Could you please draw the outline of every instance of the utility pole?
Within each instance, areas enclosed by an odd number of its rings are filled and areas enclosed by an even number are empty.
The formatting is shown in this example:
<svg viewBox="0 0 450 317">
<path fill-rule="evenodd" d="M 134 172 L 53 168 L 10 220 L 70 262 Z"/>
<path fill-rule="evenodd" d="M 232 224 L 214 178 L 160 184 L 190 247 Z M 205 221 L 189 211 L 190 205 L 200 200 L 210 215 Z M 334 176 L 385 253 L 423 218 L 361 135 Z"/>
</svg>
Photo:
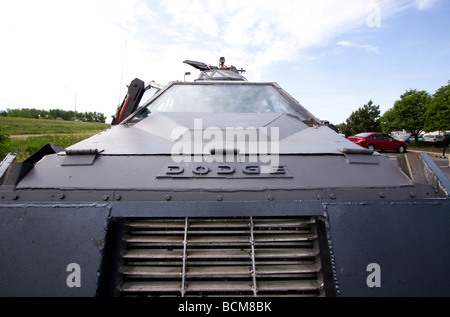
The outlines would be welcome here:
<svg viewBox="0 0 450 317">
<path fill-rule="evenodd" d="M 74 121 L 76 121 L 76 105 L 77 99 L 76 92 L 74 92 Z"/>
<path fill-rule="evenodd" d="M 77 92 L 73 90 L 67 86 L 65 86 L 65 88 L 74 93 L 74 122 L 76 119 L 76 112 L 77 96 Z"/>
</svg>

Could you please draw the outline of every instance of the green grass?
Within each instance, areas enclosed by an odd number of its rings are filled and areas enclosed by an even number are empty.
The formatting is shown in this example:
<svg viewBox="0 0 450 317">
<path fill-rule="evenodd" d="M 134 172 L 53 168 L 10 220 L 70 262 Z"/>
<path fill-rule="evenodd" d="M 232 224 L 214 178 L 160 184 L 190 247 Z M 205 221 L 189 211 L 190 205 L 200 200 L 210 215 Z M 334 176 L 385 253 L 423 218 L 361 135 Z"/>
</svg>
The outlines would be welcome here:
<svg viewBox="0 0 450 317">
<path fill-rule="evenodd" d="M 109 128 L 109 124 L 86 122 L 77 122 L 58 120 L 36 119 L 9 117 L 0 117 L 0 134 L 7 135 L 41 134 L 62 134 L 96 132 L 100 132 Z"/>
<path fill-rule="evenodd" d="M 41 148 L 48 143 L 51 143 L 60 147 L 64 148 L 68 147 L 85 139 L 91 135 L 81 134 L 69 134 L 67 135 L 60 135 L 38 136 L 29 137 L 25 139 L 17 139 L 9 138 L 4 141 L 0 147 L 0 161 L 9 153 L 17 153 L 16 162 L 22 162 L 36 152 Z"/>
<path fill-rule="evenodd" d="M 94 123 L 76 122 L 56 120 L 17 118 L 11 117 L 0 117 L 0 161 L 10 152 L 17 154 L 15 162 L 21 162 L 36 152 L 41 148 L 48 143 L 64 148 L 68 147 L 110 127 L 110 124 Z M 15 135 L 32 135 L 35 134 L 47 134 L 43 136 L 32 136 L 20 138 L 13 138 L 8 136 Z"/>
<path fill-rule="evenodd" d="M 443 149 L 443 143 L 441 142 L 435 142 L 437 143 L 431 142 L 416 142 L 408 144 L 408 149 L 420 151 L 426 151 L 431 152 L 442 153 Z"/>
</svg>

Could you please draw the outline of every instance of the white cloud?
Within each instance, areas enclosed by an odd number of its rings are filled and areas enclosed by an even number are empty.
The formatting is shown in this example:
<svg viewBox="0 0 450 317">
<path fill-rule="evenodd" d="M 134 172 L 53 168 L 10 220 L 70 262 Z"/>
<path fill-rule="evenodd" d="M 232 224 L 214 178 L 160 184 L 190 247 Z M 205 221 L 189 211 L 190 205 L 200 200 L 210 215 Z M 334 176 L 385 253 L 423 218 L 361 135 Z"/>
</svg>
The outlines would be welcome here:
<svg viewBox="0 0 450 317">
<path fill-rule="evenodd" d="M 439 0 L 416 0 L 416 5 L 419 10 L 422 10 L 430 8 L 435 5 L 438 1 Z"/>
<path fill-rule="evenodd" d="M 371 45 L 363 44 L 363 45 L 347 41 L 340 41 L 336 43 L 338 44 L 337 45 L 350 48 L 362 49 L 372 53 L 380 53 L 379 48 L 375 46 Z"/>
<path fill-rule="evenodd" d="M 207 35 L 212 43 L 210 55 L 220 55 L 219 51 L 231 51 L 229 58 L 239 64 L 247 65 L 251 64 L 254 72 L 260 72 L 264 67 L 280 61 L 294 61 L 300 58 L 302 49 L 325 44 L 335 37 L 358 28 L 369 28 L 367 22 L 373 13 L 374 7 L 381 9 L 382 18 L 386 19 L 411 0 L 348 0 L 344 1 L 328 0 L 301 1 L 295 0 L 279 0 L 275 2 L 271 0 L 229 0 L 225 1 L 211 0 L 197 0 L 192 2 L 181 4 L 179 0 L 163 0 L 163 6 L 166 11 L 173 19 L 174 24 L 179 26 L 186 30 L 185 34 L 196 34 L 199 41 Z M 378 51 L 375 47 L 367 45 L 361 48 L 374 52 Z"/>
<path fill-rule="evenodd" d="M 122 61 L 125 41 L 129 39 L 129 46 L 142 51 L 142 47 L 132 36 L 138 31 L 137 19 L 143 17 L 149 19 L 150 14 L 138 1 L 128 1 L 124 3 L 120 1 L 53 1 L 43 0 L 41 1 L 13 1 L 0 3 L 0 41 L 5 44 L 0 52 L 0 84 L 3 92 L 0 97 L 9 101 L 1 103 L 2 107 L 12 106 L 49 108 L 58 107 L 65 109 L 72 107 L 74 91 L 77 93 L 77 104 L 80 111 L 105 111 L 104 107 L 108 102 L 110 106 L 117 104 Z M 112 100 L 104 93 L 111 90 L 111 86 L 117 92 Z"/>
<path fill-rule="evenodd" d="M 381 19 L 388 19 L 391 15 L 416 3 L 419 9 L 429 8 L 435 1 L 415 0 L 251 0 L 131 0 L 127 1 L 115 0 L 22 0 L 12 1 L 0 0 L 0 41 L 2 45 L 0 52 L 0 107 L 57 107 L 69 109 L 73 103 L 73 93 L 77 92 L 77 111 L 99 111 L 108 115 L 115 114 L 115 108 L 125 92 L 124 86 L 137 76 L 145 81 L 156 80 L 164 83 L 173 80 L 182 80 L 185 71 L 192 71 L 191 67 L 181 63 L 186 59 L 193 59 L 216 65 L 220 56 L 226 56 L 227 63 L 248 69 L 247 77 L 251 80 L 259 80 L 267 67 L 277 62 L 296 61 L 304 56 L 304 49 L 324 45 L 352 31 L 368 27 L 367 20 L 375 6 L 381 8 Z M 341 41 L 339 45 L 377 52 L 377 47 Z M 126 67 L 122 76 L 122 64 Z"/>
</svg>

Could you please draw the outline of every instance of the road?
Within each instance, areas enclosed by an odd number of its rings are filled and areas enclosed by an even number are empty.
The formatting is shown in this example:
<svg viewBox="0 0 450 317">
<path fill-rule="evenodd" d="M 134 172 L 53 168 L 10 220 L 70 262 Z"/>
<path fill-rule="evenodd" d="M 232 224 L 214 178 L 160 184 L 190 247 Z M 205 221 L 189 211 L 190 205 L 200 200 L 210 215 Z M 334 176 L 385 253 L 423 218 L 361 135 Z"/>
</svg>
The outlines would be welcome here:
<svg viewBox="0 0 450 317">
<path fill-rule="evenodd" d="M 449 162 L 450 164 L 448 153 L 446 158 L 445 159 L 442 155 L 429 153 L 430 158 L 431 158 L 447 177 L 448 178 L 450 179 L 450 171 Z M 388 157 L 394 161 L 396 161 L 398 156 L 402 154 L 400 154 L 391 152 L 382 152 L 381 154 L 388 156 Z"/>
</svg>

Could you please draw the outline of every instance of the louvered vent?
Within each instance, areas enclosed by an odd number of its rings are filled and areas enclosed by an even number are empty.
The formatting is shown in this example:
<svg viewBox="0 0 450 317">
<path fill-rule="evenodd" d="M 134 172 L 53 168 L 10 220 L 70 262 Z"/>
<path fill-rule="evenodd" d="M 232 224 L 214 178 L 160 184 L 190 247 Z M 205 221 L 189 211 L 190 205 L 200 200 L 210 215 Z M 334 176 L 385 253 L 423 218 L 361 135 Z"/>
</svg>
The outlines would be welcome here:
<svg viewBox="0 0 450 317">
<path fill-rule="evenodd" d="M 318 296 L 324 295 L 316 225 L 316 219 L 312 217 L 286 218 L 220 218 L 216 219 L 194 218 L 154 219 L 134 219 L 127 222 L 128 231 L 124 238 L 127 247 L 122 255 L 120 295 L 159 296 L 258 296 L 295 295 Z"/>
</svg>

